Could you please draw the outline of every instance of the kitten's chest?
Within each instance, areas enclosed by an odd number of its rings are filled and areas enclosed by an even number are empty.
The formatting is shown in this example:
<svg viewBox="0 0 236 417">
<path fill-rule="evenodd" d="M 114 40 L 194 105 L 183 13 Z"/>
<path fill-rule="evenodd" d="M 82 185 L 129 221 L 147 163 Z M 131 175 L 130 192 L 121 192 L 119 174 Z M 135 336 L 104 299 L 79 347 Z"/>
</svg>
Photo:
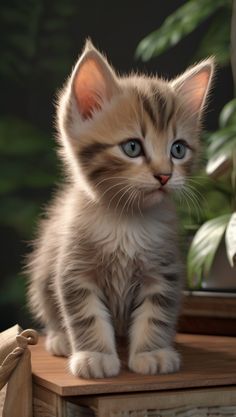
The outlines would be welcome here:
<svg viewBox="0 0 236 417">
<path fill-rule="evenodd" d="M 135 298 L 135 294 L 138 289 L 139 285 L 142 268 L 141 263 L 140 266 L 135 255 L 132 259 L 123 252 L 118 249 L 109 260 L 107 265 L 103 266 L 103 271 L 100 282 L 103 293 L 107 301 L 117 334 L 121 335 L 125 335 L 129 316 L 133 300 Z"/>
<path fill-rule="evenodd" d="M 92 236 L 93 243 L 99 257 L 98 280 L 98 284 L 106 299 L 118 333 L 123 334 L 127 325 L 128 319 L 133 300 L 136 298 L 136 293 L 141 289 L 145 282 L 145 277 L 148 276 L 149 272 L 158 270 L 158 264 L 156 254 L 161 252 L 167 236 L 168 229 L 164 223 L 157 220 L 155 216 L 146 218 L 130 219 L 125 222 L 116 222 L 109 219 L 105 218 L 93 223 Z"/>
<path fill-rule="evenodd" d="M 132 304 L 136 293 L 142 284 L 142 280 L 145 275 L 148 265 L 145 259 L 146 248 L 149 244 L 145 238 L 142 231 L 138 229 L 131 229 L 130 225 L 126 228 L 121 227 L 108 234 L 104 240 L 100 242 L 101 258 L 101 272 L 99 278 L 100 285 L 108 303 L 109 307 L 115 326 L 117 333 L 121 335 L 125 333 Z"/>
</svg>

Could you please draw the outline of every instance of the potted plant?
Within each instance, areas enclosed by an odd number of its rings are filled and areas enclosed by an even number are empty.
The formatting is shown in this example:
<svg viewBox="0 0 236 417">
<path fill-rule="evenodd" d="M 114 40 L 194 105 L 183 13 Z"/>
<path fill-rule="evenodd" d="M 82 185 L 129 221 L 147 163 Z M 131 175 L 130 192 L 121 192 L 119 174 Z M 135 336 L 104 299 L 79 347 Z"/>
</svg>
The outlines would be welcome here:
<svg viewBox="0 0 236 417">
<path fill-rule="evenodd" d="M 205 174 L 198 181 L 207 186 L 207 193 L 206 197 L 208 204 L 204 213 L 201 211 L 198 219 L 187 225 L 188 229 L 198 229 L 192 240 L 188 254 L 187 263 L 189 288 L 236 289 L 236 157 L 236 98 L 224 105 L 219 118 L 219 129 L 215 132 L 206 134 L 206 146 L 205 153 L 207 161 Z M 159 29 L 149 35 L 141 41 L 136 50 L 136 56 L 145 61 L 160 54 L 177 43 L 186 35 L 193 31 L 198 25 L 211 16 L 211 22 L 208 30 L 201 42 L 195 58 L 202 58 L 214 54 L 219 65 L 227 65 L 231 59 L 234 81 L 236 85 L 236 1 L 218 0 L 189 0 L 167 18 Z M 199 205 L 198 190 L 189 197 L 193 204 Z M 231 57 L 230 54 L 230 26 L 231 28 Z M 221 275 L 219 271 L 221 265 L 224 267 Z M 219 278 L 217 283 L 214 278 Z M 209 199 L 212 194 L 216 195 Z"/>
<path fill-rule="evenodd" d="M 216 185 L 220 188 L 219 192 L 225 195 L 228 200 L 228 205 L 222 207 L 222 214 L 216 213 L 214 217 L 203 223 L 196 233 L 193 239 L 189 250 L 187 263 L 189 283 L 190 288 L 196 286 L 211 289 L 236 289 L 236 99 L 232 99 L 223 109 L 220 115 L 219 122 L 219 130 L 209 136 L 207 150 L 208 161 L 206 167 L 206 174 L 213 178 Z M 216 259 L 216 254 L 218 254 L 218 262 Z"/>
</svg>

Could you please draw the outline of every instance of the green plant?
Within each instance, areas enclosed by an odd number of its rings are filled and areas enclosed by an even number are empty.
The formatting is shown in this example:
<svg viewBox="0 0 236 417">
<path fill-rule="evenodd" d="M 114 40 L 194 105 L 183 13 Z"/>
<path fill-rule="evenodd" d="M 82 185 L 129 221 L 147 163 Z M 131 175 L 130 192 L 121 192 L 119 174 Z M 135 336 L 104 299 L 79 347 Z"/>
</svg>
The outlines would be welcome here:
<svg viewBox="0 0 236 417">
<path fill-rule="evenodd" d="M 219 130 L 206 134 L 206 170 L 200 182 L 208 188 L 206 193 L 208 202 L 205 206 L 205 210 L 201 212 L 199 217 L 185 225 L 188 229 L 196 231 L 188 253 L 187 263 L 188 273 L 188 283 L 190 287 L 194 286 L 201 287 L 202 280 L 208 276 L 217 250 L 224 234 L 228 259 L 231 266 L 236 265 L 236 98 L 223 107 L 219 119 Z M 142 40 L 136 49 L 136 56 L 145 61 L 162 53 L 169 48 L 175 45 L 185 36 L 192 32 L 206 19 L 211 17 L 209 29 L 201 41 L 199 47 L 194 56 L 194 60 L 214 54 L 219 65 L 228 65 L 231 59 L 233 75 L 236 83 L 236 52 L 235 48 L 236 14 L 236 0 L 232 10 L 232 1 L 226 0 L 189 0 L 165 20 L 161 27 Z M 198 195 L 191 194 L 192 204 L 198 203 Z M 232 19 L 231 34 L 230 40 L 230 23 Z"/>
<path fill-rule="evenodd" d="M 175 45 L 184 37 L 196 29 L 206 19 L 212 17 L 209 28 L 198 48 L 194 58 L 202 58 L 211 55 L 216 56 L 217 61 L 222 65 L 228 64 L 230 57 L 229 51 L 230 37 L 230 25 L 232 0 L 189 0 L 172 14 L 166 18 L 161 27 L 144 38 L 139 44 L 136 51 L 136 57 L 141 58 L 144 62 L 152 58 L 159 55 L 171 47 Z"/>
<path fill-rule="evenodd" d="M 230 203 L 226 210 L 228 212 L 220 215 L 215 213 L 214 217 L 203 224 L 198 230 L 194 237 L 189 250 L 187 263 L 188 269 L 189 287 L 193 286 L 193 282 L 198 283 L 194 285 L 201 286 L 202 279 L 208 276 L 217 250 L 222 239 L 225 233 L 226 250 L 229 262 L 232 267 L 236 264 L 236 98 L 227 103 L 221 112 L 219 120 L 219 130 L 209 136 L 207 151 L 208 161 L 206 167 L 206 173 L 213 178 L 221 187 L 220 193 L 227 194 Z"/>
</svg>

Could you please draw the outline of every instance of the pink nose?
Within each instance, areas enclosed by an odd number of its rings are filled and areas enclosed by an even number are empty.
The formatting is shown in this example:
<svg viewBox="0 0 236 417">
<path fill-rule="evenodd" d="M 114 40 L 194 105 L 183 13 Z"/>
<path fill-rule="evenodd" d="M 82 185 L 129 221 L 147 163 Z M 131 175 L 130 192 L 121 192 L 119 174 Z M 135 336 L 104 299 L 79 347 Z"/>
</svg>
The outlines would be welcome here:
<svg viewBox="0 0 236 417">
<path fill-rule="evenodd" d="M 171 174 L 158 174 L 160 175 L 155 175 L 155 178 L 159 180 L 162 186 L 164 186 L 169 180 L 171 176 Z"/>
</svg>

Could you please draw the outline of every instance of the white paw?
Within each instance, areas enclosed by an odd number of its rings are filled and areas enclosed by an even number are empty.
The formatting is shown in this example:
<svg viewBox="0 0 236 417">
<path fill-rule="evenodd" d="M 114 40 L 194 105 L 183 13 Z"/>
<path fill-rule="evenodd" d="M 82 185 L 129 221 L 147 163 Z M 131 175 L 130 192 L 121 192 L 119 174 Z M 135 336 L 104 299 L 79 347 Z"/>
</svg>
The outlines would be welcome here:
<svg viewBox="0 0 236 417">
<path fill-rule="evenodd" d="M 146 374 L 151 374 L 151 375 L 159 373 L 163 374 L 175 372 L 179 370 L 180 366 L 180 359 L 179 355 L 173 348 L 169 347 L 170 348 L 164 348 L 153 351 L 137 353 L 131 356 L 129 360 L 129 368 L 137 373 Z"/>
<path fill-rule="evenodd" d="M 49 331 L 47 335 L 46 340 L 45 347 L 47 351 L 53 355 L 58 356 L 66 356 L 66 357 L 70 355 L 70 349 L 69 342 L 65 334 L 61 332 Z"/>
<path fill-rule="evenodd" d="M 84 351 L 80 351 L 73 354 L 70 358 L 69 362 L 69 366 L 71 373 L 75 376 L 79 376 L 87 379 L 90 378 L 98 378 L 109 377 L 114 376 L 118 374 L 120 369 L 120 363 L 119 359 L 116 354 L 111 354 L 96 352 Z"/>
</svg>

